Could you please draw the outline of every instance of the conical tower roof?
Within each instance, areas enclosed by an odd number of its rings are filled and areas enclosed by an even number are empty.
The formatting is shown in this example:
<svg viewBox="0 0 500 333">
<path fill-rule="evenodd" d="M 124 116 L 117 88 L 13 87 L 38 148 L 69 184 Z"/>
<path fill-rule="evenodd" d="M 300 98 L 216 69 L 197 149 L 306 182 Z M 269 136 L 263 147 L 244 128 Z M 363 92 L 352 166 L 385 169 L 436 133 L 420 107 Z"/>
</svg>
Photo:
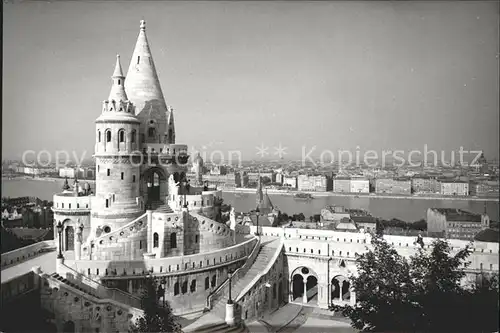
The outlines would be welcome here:
<svg viewBox="0 0 500 333">
<path fill-rule="evenodd" d="M 171 106 L 168 113 L 168 123 L 169 125 L 173 125 L 174 123 L 174 114 L 173 112 L 174 110 Z"/>
<path fill-rule="evenodd" d="M 127 101 L 128 99 L 127 95 L 125 91 L 124 84 L 125 78 L 122 71 L 120 60 L 120 56 L 117 55 L 115 67 L 112 77 L 113 83 L 108 100 L 111 101 L 113 100 L 118 101 Z"/>
<path fill-rule="evenodd" d="M 166 110 L 164 98 L 152 56 L 146 33 L 146 23 L 142 19 L 140 26 L 140 32 L 132 56 L 125 85 L 129 97 L 136 107 L 136 114 L 141 113 L 145 109 L 149 109 L 150 104 L 159 105 Z"/>
</svg>

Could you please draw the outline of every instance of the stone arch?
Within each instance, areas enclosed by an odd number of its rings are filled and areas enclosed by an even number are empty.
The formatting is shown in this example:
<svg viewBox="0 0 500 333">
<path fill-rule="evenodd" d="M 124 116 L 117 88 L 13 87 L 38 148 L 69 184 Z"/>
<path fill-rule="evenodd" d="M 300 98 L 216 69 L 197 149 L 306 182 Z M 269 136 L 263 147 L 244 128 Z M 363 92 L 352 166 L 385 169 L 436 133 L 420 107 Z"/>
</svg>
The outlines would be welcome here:
<svg viewBox="0 0 500 333">
<path fill-rule="evenodd" d="M 177 234 L 174 232 L 170 234 L 170 248 L 173 249 L 177 248 Z"/>
<path fill-rule="evenodd" d="M 302 303 L 317 304 L 318 292 L 318 281 L 319 279 L 317 273 L 308 267 L 304 266 L 301 266 L 292 271 L 291 276 L 291 289 L 292 301 L 300 302 Z"/>
<path fill-rule="evenodd" d="M 63 236 L 63 250 L 66 251 L 74 251 L 75 241 L 75 230 L 73 224 L 74 224 L 72 220 L 68 219 L 67 219 L 63 221 L 64 228 L 63 233 L 62 238 Z"/>
<path fill-rule="evenodd" d="M 118 139 L 118 144 L 123 143 L 127 142 L 126 141 L 125 136 L 125 129 L 122 128 L 118 130 L 117 141 Z"/>
<path fill-rule="evenodd" d="M 153 248 L 158 248 L 159 246 L 159 236 L 157 232 L 156 231 L 153 235 Z"/>
<path fill-rule="evenodd" d="M 350 296 L 351 286 L 349 279 L 343 275 L 337 275 L 332 278 L 331 283 L 331 297 L 332 303 L 340 301 L 341 302 L 350 300 Z"/>
<path fill-rule="evenodd" d="M 142 185 L 144 190 L 143 193 L 146 194 L 146 202 L 148 206 L 154 205 L 165 199 L 168 192 L 168 184 L 167 182 L 168 178 L 166 172 L 161 168 L 155 166 L 147 169 L 142 173 Z M 154 209 L 157 207 L 153 207 L 150 209 Z"/>
</svg>

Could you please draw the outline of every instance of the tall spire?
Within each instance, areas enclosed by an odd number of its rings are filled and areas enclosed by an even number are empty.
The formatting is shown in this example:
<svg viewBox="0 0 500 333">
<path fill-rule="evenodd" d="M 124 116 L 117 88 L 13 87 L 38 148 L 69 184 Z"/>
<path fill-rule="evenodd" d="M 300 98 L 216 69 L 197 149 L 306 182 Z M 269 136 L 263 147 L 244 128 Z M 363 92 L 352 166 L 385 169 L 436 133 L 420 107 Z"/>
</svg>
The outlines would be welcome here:
<svg viewBox="0 0 500 333">
<path fill-rule="evenodd" d="M 154 104 L 156 108 L 158 104 L 164 110 L 166 107 L 162 91 L 153 60 L 150 48 L 146 35 L 146 22 L 142 19 L 140 25 L 140 30 L 130 63 L 125 87 L 128 92 L 130 99 L 136 106 L 136 114 L 140 114 L 143 109 L 149 110 L 149 104 Z"/>
<path fill-rule="evenodd" d="M 115 69 L 112 76 L 113 83 L 108 100 L 123 101 L 127 101 L 128 99 L 127 95 L 125 91 L 124 84 L 125 78 L 122 71 L 120 60 L 120 56 L 117 54 Z"/>
</svg>

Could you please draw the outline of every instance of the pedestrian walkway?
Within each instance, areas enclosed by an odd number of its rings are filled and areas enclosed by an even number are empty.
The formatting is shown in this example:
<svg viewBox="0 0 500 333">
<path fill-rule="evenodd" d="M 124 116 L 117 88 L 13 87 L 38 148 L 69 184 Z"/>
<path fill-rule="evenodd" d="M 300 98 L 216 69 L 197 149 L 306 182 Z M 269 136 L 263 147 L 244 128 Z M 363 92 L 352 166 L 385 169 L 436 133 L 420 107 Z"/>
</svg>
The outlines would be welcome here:
<svg viewBox="0 0 500 333">
<path fill-rule="evenodd" d="M 264 316 L 261 320 L 266 323 L 273 328 L 274 332 L 278 330 L 285 326 L 298 316 L 302 308 L 302 306 L 295 304 L 291 304 L 289 303 L 284 306 L 273 312 Z"/>
<path fill-rule="evenodd" d="M 303 325 L 296 329 L 293 333 L 354 333 L 359 332 L 352 328 L 350 324 L 342 321 L 322 319 L 317 318 L 313 316 L 310 316 Z"/>
</svg>

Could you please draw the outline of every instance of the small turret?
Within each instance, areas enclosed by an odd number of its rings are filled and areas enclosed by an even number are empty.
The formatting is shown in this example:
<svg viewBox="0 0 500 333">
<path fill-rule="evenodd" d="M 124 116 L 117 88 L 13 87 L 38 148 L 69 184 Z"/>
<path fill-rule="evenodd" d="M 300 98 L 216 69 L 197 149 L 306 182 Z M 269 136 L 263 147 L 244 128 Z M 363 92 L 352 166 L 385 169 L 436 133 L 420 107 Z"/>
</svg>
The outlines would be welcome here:
<svg viewBox="0 0 500 333">
<path fill-rule="evenodd" d="M 121 56 L 117 55 L 114 73 L 113 73 L 112 77 L 113 83 L 108 100 L 111 101 L 113 100 L 118 101 L 126 101 L 128 100 L 126 92 L 124 87 L 125 77 L 123 74 L 120 61 L 120 57 Z"/>
</svg>

